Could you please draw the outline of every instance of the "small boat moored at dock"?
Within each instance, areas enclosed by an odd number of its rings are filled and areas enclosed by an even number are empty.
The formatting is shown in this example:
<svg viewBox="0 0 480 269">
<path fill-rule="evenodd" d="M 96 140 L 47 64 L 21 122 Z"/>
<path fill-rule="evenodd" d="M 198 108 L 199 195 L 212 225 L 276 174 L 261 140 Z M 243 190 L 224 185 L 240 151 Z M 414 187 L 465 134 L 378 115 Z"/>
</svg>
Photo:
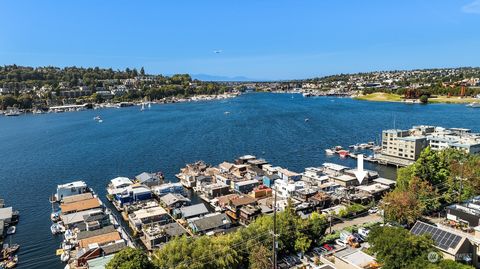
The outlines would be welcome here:
<svg viewBox="0 0 480 269">
<path fill-rule="evenodd" d="M 342 158 L 346 158 L 348 156 L 349 152 L 350 151 L 345 150 L 341 150 L 339 151 L 338 152 L 339 156 Z"/>
<path fill-rule="evenodd" d="M 10 244 L 5 244 L 3 249 L 2 250 L 2 258 L 6 258 L 12 255 L 17 252 L 20 247 L 20 245 L 19 244 L 15 244 L 9 245 Z"/>
<path fill-rule="evenodd" d="M 52 234 L 56 235 L 54 234 L 60 234 L 65 232 L 65 227 L 60 223 L 53 223 L 50 228 L 52 233 Z"/>
<path fill-rule="evenodd" d="M 8 258 L 8 259 L 2 263 L 2 268 L 6 268 L 8 269 L 16 267 L 16 266 L 18 262 L 18 256 L 17 255 L 9 257 Z"/>
<path fill-rule="evenodd" d="M 68 261 L 70 258 L 70 253 L 69 251 L 65 251 L 61 254 L 60 258 L 62 262 L 68 262 Z"/>
<path fill-rule="evenodd" d="M 51 221 L 54 222 L 58 222 L 60 219 L 60 212 L 52 212 L 51 215 Z"/>
<path fill-rule="evenodd" d="M 8 228 L 6 234 L 9 235 L 15 234 L 16 232 L 16 226 L 11 226 L 9 227 Z"/>
</svg>

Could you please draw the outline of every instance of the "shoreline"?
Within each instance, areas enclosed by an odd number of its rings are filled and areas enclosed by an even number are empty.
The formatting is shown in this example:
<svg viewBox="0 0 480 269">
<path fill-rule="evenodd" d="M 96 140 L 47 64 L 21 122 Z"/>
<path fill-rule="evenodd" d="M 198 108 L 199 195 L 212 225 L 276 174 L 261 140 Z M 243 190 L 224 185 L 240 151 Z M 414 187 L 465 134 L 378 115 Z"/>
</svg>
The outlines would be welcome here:
<svg viewBox="0 0 480 269">
<path fill-rule="evenodd" d="M 151 104 L 169 104 L 182 103 L 197 102 L 208 101 L 223 100 L 235 98 L 241 95 L 238 91 L 233 93 L 227 93 L 215 95 L 197 95 L 189 97 L 181 98 L 173 97 L 150 101 L 142 101 L 134 100 L 136 101 L 114 102 L 106 102 L 98 104 L 86 103 L 79 105 L 74 105 L 52 106 L 47 109 L 49 110 L 35 109 L 14 109 L 19 113 L 12 116 L 18 116 L 26 114 L 47 114 L 52 113 L 75 112 L 83 111 L 88 109 L 99 109 L 118 108 L 136 106 L 146 105 Z M 0 115 L 3 115 L 8 112 L 10 110 L 0 110 Z M 90 108 L 86 107 L 91 106 Z"/>
<path fill-rule="evenodd" d="M 372 93 L 372 94 L 352 96 L 353 99 L 361 101 L 384 102 L 396 103 L 415 104 L 422 104 L 419 99 L 405 99 L 401 96 L 396 94 L 382 93 Z M 464 98 L 458 97 L 437 96 L 428 99 L 428 104 L 455 104 L 459 105 L 463 104 L 463 105 L 475 102 L 480 102 L 480 99 L 469 97 Z"/>
</svg>

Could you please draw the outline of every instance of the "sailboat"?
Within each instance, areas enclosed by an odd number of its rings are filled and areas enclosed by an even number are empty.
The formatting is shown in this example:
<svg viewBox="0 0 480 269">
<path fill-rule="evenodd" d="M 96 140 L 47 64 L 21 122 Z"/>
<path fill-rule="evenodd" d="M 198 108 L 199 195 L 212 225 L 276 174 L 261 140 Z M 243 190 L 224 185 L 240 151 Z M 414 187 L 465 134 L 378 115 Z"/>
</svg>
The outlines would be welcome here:
<svg viewBox="0 0 480 269">
<path fill-rule="evenodd" d="M 144 111 L 145 109 L 145 104 L 143 103 L 142 102 L 141 111 Z"/>
<path fill-rule="evenodd" d="M 151 109 L 151 103 L 148 103 L 148 109 Z"/>
</svg>

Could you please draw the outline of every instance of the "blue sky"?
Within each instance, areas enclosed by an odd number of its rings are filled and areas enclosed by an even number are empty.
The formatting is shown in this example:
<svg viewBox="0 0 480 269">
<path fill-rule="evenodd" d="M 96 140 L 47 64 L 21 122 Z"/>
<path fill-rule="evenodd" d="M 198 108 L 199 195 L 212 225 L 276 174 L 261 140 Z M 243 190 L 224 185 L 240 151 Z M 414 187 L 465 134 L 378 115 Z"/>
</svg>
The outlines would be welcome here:
<svg viewBox="0 0 480 269">
<path fill-rule="evenodd" d="M 480 66 L 480 0 L 425 0 L 379 1 L 338 0 L 286 1 L 278 0 L 208 1 L 142 1 L 104 0 L 50 1 L 2 0 L 0 4 L 0 64 L 72 66 L 96 66 L 123 69 L 127 67 L 144 67 L 148 73 L 162 74 L 185 73 L 232 77 L 241 76 L 256 79 L 284 79 L 305 78 L 330 74 L 366 71 L 439 67 Z"/>
</svg>

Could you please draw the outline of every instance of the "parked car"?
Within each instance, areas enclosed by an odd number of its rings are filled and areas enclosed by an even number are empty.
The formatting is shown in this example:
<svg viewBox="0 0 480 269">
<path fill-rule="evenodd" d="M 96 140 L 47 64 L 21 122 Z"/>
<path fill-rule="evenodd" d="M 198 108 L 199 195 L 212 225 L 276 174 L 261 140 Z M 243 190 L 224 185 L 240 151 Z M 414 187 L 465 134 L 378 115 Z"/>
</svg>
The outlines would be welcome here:
<svg viewBox="0 0 480 269">
<path fill-rule="evenodd" d="M 333 249 L 333 247 L 328 244 L 324 244 L 323 247 L 329 251 L 332 251 Z"/>
<path fill-rule="evenodd" d="M 358 229 L 358 234 L 359 234 L 365 238 L 367 238 L 370 230 L 366 228 L 361 227 L 361 228 Z"/>
<path fill-rule="evenodd" d="M 317 247 L 313 249 L 313 252 L 318 255 L 321 255 L 327 252 L 328 252 L 328 250 L 322 247 Z"/>
<path fill-rule="evenodd" d="M 378 208 L 377 207 L 373 207 L 369 209 L 368 212 L 370 214 L 374 214 L 378 212 Z"/>
<path fill-rule="evenodd" d="M 295 265 L 295 261 L 290 258 L 292 257 L 285 257 L 283 260 L 287 265 L 291 267 Z"/>
<path fill-rule="evenodd" d="M 291 256 L 291 257 L 294 261 L 295 264 L 298 265 L 302 263 L 301 259 L 297 256 Z"/>
<path fill-rule="evenodd" d="M 345 247 L 346 245 L 346 243 L 339 239 L 336 239 L 335 242 L 336 244 L 342 247 Z"/>
<path fill-rule="evenodd" d="M 283 260 L 288 266 L 292 267 L 296 265 L 301 264 L 301 261 L 298 257 L 294 256 L 288 256 L 283 259 Z"/>
<path fill-rule="evenodd" d="M 365 237 L 364 237 L 358 233 L 353 233 L 353 235 L 357 240 L 357 241 L 361 243 L 365 241 Z"/>
</svg>

